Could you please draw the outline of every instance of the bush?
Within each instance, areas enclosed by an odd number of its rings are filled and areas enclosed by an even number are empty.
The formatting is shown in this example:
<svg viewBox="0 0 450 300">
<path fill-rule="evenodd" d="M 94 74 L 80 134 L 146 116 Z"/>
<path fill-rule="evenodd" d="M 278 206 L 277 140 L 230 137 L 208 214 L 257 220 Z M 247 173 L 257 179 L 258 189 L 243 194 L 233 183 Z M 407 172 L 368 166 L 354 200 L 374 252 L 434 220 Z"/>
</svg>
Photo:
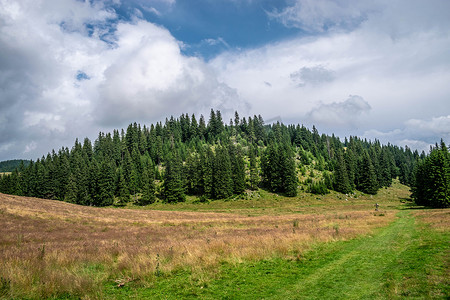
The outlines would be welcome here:
<svg viewBox="0 0 450 300">
<path fill-rule="evenodd" d="M 313 194 L 317 194 L 324 195 L 329 193 L 329 190 L 328 190 L 326 185 L 325 182 L 321 181 L 319 182 L 314 182 L 309 185 L 309 192 Z"/>
</svg>

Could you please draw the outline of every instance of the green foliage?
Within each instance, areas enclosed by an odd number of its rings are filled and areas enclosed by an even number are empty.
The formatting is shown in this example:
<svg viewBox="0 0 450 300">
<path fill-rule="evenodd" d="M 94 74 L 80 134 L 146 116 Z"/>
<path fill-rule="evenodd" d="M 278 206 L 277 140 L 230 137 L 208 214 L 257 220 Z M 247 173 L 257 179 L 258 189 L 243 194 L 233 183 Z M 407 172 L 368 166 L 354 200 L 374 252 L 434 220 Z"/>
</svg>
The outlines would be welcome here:
<svg viewBox="0 0 450 300">
<path fill-rule="evenodd" d="M 145 168 L 143 172 L 142 181 L 143 181 L 142 196 L 138 201 L 137 204 L 142 205 L 147 205 L 153 203 L 155 200 L 155 192 L 154 175 L 152 171 L 152 168 Z"/>
<path fill-rule="evenodd" d="M 297 195 L 297 190 L 298 180 L 293 152 L 289 145 L 283 144 L 279 145 L 276 143 L 270 143 L 264 153 L 261 160 L 261 166 L 263 182 L 263 185 L 267 187 L 271 192 L 284 193 L 288 196 L 292 197 Z"/>
<path fill-rule="evenodd" d="M 249 165 L 250 171 L 249 169 L 250 175 L 249 183 L 251 190 L 256 190 L 260 181 L 259 175 L 258 172 L 256 156 L 256 151 L 253 145 L 251 145 L 249 151 L 249 159 L 250 167 Z"/>
<path fill-rule="evenodd" d="M 182 179 L 182 170 L 181 161 L 177 154 L 173 156 L 169 156 L 166 162 L 163 187 L 164 191 L 164 200 L 169 203 L 180 202 L 185 201 L 185 194 Z"/>
<path fill-rule="evenodd" d="M 122 206 L 120 205 L 125 205 L 130 199 L 130 192 L 126 183 L 125 178 L 123 172 L 121 168 L 119 168 L 118 171 L 118 181 L 117 186 L 118 190 L 117 192 L 118 200 L 116 204 L 117 205 Z"/>
<path fill-rule="evenodd" d="M 309 184 L 308 188 L 308 192 L 312 193 L 313 194 L 317 194 L 324 195 L 329 193 L 329 191 L 325 182 L 326 181 L 317 181 Z"/>
<path fill-rule="evenodd" d="M 122 205 L 132 201 L 142 205 L 156 201 L 156 196 L 167 202 L 184 201 L 184 194 L 211 199 L 222 199 L 241 194 L 248 188 L 256 191 L 260 185 L 271 191 L 289 196 L 297 196 L 298 176 L 308 174 L 317 181 L 322 179 L 327 190 L 332 189 L 345 193 L 356 189 L 373 195 L 381 187 L 388 187 L 397 175 L 401 182 L 407 184 L 416 184 L 415 167 L 418 161 L 425 159 L 426 155 L 390 145 L 382 146 L 379 141 L 371 142 L 351 137 L 343 143 L 335 136 L 320 135 L 314 125 L 312 130 L 300 125 L 285 125 L 279 122 L 265 125 L 261 116 L 252 116 L 241 118 L 236 111 L 230 125 L 225 125 L 220 111 L 211 110 L 208 123 L 203 115 L 198 118 L 184 114 L 177 118 L 172 117 L 147 127 L 133 122 L 124 130 L 115 130 L 111 133 L 99 133 L 93 144 L 87 137 L 80 143 L 77 139 L 70 151 L 67 147 L 51 153 L 34 162 L 19 164 L 17 171 L 0 176 L 0 192 L 12 194 L 70 201 L 77 204 L 102 206 L 111 204 Z M 438 189 L 438 193 L 445 195 L 443 191 Z"/>
<path fill-rule="evenodd" d="M 333 186 L 336 191 L 343 193 L 350 193 L 352 190 L 348 174 L 348 168 L 344 159 L 344 157 L 342 151 L 338 151 L 337 156 L 337 163 L 335 168 L 334 177 L 334 181 Z"/>
<path fill-rule="evenodd" d="M 0 173 L 3 172 L 11 172 L 19 168 L 22 164 L 25 168 L 26 167 L 30 164 L 30 161 L 28 160 L 8 160 L 6 161 L 1 161 L 0 164 Z"/>
<path fill-rule="evenodd" d="M 357 187 L 358 190 L 368 194 L 376 194 L 379 188 L 376 173 L 371 160 L 367 152 L 365 150 L 363 156 L 359 164 L 358 176 Z"/>
<path fill-rule="evenodd" d="M 430 155 L 418 164 L 415 173 L 415 181 L 412 190 L 414 199 L 416 204 L 440 208 L 450 207 L 450 158 L 448 149 L 443 141 L 441 141 L 441 146 L 432 149 Z"/>
</svg>

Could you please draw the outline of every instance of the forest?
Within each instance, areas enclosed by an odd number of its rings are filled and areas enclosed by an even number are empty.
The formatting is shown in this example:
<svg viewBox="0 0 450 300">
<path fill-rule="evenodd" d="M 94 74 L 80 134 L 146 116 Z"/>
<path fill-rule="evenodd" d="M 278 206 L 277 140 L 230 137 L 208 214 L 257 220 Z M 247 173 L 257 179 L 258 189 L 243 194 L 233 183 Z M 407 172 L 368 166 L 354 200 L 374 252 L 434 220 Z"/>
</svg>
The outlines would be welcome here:
<svg viewBox="0 0 450 300">
<path fill-rule="evenodd" d="M 19 167 L 23 162 L 25 168 L 28 164 L 31 162 L 27 160 L 23 160 L 16 159 L 12 160 L 0 161 L 0 172 L 11 172 L 15 169 Z"/>
<path fill-rule="evenodd" d="M 399 178 L 400 182 L 411 187 L 416 204 L 438 207 L 449 207 L 450 174 L 448 149 L 444 143 L 430 150 L 430 154 L 388 144 L 383 146 L 378 140 L 370 141 L 352 136 L 342 141 L 334 135 L 319 134 L 314 125 L 311 130 L 302 125 L 266 124 L 261 116 L 240 117 L 238 111 L 228 124 L 223 121 L 221 112 L 212 109 L 207 122 L 202 114 L 198 120 L 195 115 L 182 114 L 178 119 L 173 117 L 149 126 L 132 123 L 127 128 L 107 133 L 100 132 L 93 144 L 87 137 L 81 142 L 77 139 L 71 149 L 64 147 L 28 164 L 23 163 L 10 174 L 4 174 L 0 180 L 0 191 L 9 194 L 61 200 L 72 203 L 91 206 L 121 206 L 129 204 L 146 205 L 158 201 L 169 203 L 186 201 L 186 195 L 193 196 L 201 202 L 217 199 L 230 199 L 249 190 L 262 189 L 292 197 L 302 190 L 310 193 L 325 194 L 332 190 L 346 194 L 356 191 L 375 195 L 379 189 L 390 186 L 394 178 Z"/>
</svg>

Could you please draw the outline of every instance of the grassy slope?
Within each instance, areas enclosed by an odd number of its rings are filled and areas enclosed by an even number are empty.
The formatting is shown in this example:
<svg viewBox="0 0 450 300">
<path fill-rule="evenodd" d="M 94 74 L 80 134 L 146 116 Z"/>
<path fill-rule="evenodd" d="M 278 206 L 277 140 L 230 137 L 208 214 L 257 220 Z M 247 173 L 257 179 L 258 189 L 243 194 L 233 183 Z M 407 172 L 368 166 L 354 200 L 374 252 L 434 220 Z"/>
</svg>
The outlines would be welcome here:
<svg viewBox="0 0 450 300">
<path fill-rule="evenodd" d="M 283 299 L 391 299 L 402 298 L 435 299 L 440 298 L 445 299 L 449 297 L 449 281 L 448 277 L 449 267 L 449 234 L 435 231 L 422 224 L 418 224 L 410 211 L 400 211 L 396 221 L 372 235 L 348 241 L 341 241 L 318 245 L 298 260 L 290 260 L 275 258 L 252 263 L 245 262 L 234 265 L 224 264 L 218 269 L 214 279 L 208 281 L 194 280 L 189 272 L 181 271 L 170 276 L 161 278 L 150 288 L 125 289 L 119 290 L 110 286 L 110 296 L 119 297 L 130 296 L 171 299 L 196 297 L 215 299 L 221 298 L 228 299 L 260 299 L 264 298 Z"/>
</svg>

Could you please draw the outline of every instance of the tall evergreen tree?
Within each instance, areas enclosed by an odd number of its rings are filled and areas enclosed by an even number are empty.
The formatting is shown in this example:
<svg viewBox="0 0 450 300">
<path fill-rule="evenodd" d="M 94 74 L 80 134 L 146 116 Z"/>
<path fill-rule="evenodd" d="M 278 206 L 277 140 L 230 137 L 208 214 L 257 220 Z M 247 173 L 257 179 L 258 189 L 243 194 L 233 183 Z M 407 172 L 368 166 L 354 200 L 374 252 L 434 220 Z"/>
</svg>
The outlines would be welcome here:
<svg viewBox="0 0 450 300">
<path fill-rule="evenodd" d="M 358 190 L 368 194 L 376 194 L 379 188 L 377 178 L 374 167 L 373 168 L 372 162 L 367 152 L 368 151 L 364 151 L 363 156 L 360 163 L 360 167 L 357 188 Z"/>
<path fill-rule="evenodd" d="M 177 154 L 169 155 L 169 156 L 166 162 L 166 166 L 165 170 L 163 187 L 164 191 L 164 195 L 165 201 L 169 203 L 178 202 L 185 202 L 185 195 L 182 178 L 182 167 L 181 162 Z"/>
<path fill-rule="evenodd" d="M 130 192 L 126 183 L 123 170 L 120 167 L 118 170 L 118 182 L 117 186 L 118 192 L 117 191 L 118 200 L 116 204 L 119 205 L 125 205 L 130 199 Z"/>
<path fill-rule="evenodd" d="M 348 176 L 348 169 L 343 156 L 342 150 L 340 150 L 337 154 L 337 161 L 334 173 L 334 182 L 333 186 L 334 190 L 335 190 L 342 193 L 348 193 L 352 191 Z"/>
<path fill-rule="evenodd" d="M 106 161 L 102 161 L 100 165 L 98 179 L 98 193 L 94 199 L 94 206 L 106 206 L 114 204 L 114 194 L 115 186 L 114 184 L 115 180 L 114 175 L 114 171 L 113 167 L 111 163 Z"/>
<path fill-rule="evenodd" d="M 256 151 L 253 145 L 251 145 L 249 151 L 249 158 L 250 168 L 249 172 L 250 177 L 249 181 L 250 183 L 250 187 L 252 190 L 256 190 L 258 186 L 259 182 L 259 176 L 257 166 L 256 155 Z"/>
<path fill-rule="evenodd" d="M 155 200 L 155 191 L 154 176 L 152 168 L 145 168 L 143 172 L 142 180 L 143 182 L 142 197 L 138 200 L 138 204 L 141 205 L 147 205 L 153 203 Z"/>
<path fill-rule="evenodd" d="M 282 159 L 280 163 L 283 169 L 281 173 L 282 175 L 282 193 L 283 191 L 287 197 L 293 197 L 297 195 L 297 191 L 298 181 L 295 162 L 293 152 L 289 145 L 283 144 L 280 155 Z"/>
<path fill-rule="evenodd" d="M 244 192 L 245 188 L 245 163 L 240 149 L 235 146 L 230 145 L 229 149 L 231 166 L 231 175 L 233 183 L 233 194 L 240 194 Z"/>
<path fill-rule="evenodd" d="M 415 182 L 412 189 L 413 191 L 413 197 L 417 205 L 423 205 L 440 208 L 450 207 L 450 161 L 448 149 L 442 140 L 440 148 L 437 146 L 433 149 L 428 157 L 417 165 L 415 173 Z"/>
<path fill-rule="evenodd" d="M 219 145 L 216 149 L 213 168 L 213 197 L 218 199 L 222 199 L 227 198 L 232 195 L 233 191 L 233 185 L 231 165 L 230 158 L 227 149 Z"/>
</svg>

